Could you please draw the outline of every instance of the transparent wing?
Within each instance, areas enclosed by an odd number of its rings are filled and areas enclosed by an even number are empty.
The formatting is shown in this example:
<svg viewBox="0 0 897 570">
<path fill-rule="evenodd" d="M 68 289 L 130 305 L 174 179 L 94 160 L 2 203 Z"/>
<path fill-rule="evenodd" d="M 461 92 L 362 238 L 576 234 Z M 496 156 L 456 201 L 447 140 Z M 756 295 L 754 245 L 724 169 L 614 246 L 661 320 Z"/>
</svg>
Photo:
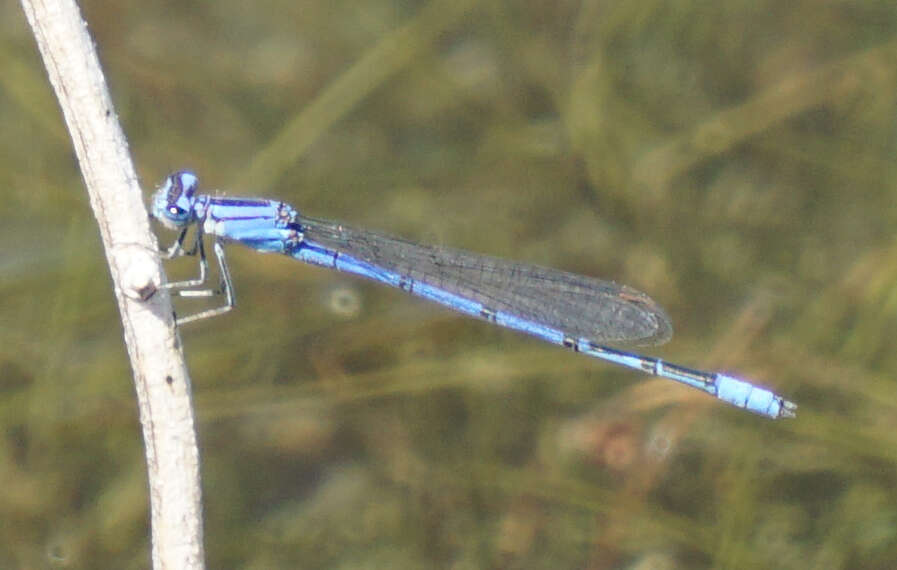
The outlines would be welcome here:
<svg viewBox="0 0 897 570">
<path fill-rule="evenodd" d="M 624 285 L 562 271 L 495 258 L 455 249 L 422 245 L 377 233 L 353 228 L 326 221 L 300 217 L 298 221 L 306 239 L 326 248 L 345 254 L 480 303 L 493 310 L 507 312 L 537 323 L 561 330 L 570 336 L 587 338 L 597 342 L 649 344 L 661 344 L 671 338 L 672 326 L 664 310 L 645 294 Z"/>
</svg>

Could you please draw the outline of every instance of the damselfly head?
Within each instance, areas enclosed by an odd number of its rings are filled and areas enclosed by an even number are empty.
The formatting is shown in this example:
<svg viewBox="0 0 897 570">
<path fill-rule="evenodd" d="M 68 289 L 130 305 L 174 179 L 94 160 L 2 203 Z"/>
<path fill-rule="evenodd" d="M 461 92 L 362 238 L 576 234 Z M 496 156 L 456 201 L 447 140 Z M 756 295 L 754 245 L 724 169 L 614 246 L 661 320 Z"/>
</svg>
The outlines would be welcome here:
<svg viewBox="0 0 897 570">
<path fill-rule="evenodd" d="M 179 171 L 168 176 L 163 184 L 153 195 L 152 208 L 152 216 L 168 227 L 174 229 L 182 228 L 194 221 L 195 217 L 194 207 L 196 190 L 198 185 L 198 177 L 190 171 Z"/>
</svg>

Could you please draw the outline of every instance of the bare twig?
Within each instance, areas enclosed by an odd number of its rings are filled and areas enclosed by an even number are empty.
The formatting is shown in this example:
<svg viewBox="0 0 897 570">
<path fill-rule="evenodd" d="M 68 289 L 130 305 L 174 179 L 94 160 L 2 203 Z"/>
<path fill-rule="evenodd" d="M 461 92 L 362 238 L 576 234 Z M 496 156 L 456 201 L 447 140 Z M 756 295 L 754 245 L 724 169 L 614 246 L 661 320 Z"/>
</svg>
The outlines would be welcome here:
<svg viewBox="0 0 897 570">
<path fill-rule="evenodd" d="M 65 118 L 100 229 L 121 314 L 125 340 L 132 365 L 146 449 L 151 507 L 154 568 L 190 569 L 204 567 L 198 457 L 189 379 L 173 324 L 170 298 L 162 291 L 154 295 L 161 278 L 161 267 L 155 238 L 151 232 L 134 168 L 87 28 L 73 0 L 21 0 Z"/>
</svg>

